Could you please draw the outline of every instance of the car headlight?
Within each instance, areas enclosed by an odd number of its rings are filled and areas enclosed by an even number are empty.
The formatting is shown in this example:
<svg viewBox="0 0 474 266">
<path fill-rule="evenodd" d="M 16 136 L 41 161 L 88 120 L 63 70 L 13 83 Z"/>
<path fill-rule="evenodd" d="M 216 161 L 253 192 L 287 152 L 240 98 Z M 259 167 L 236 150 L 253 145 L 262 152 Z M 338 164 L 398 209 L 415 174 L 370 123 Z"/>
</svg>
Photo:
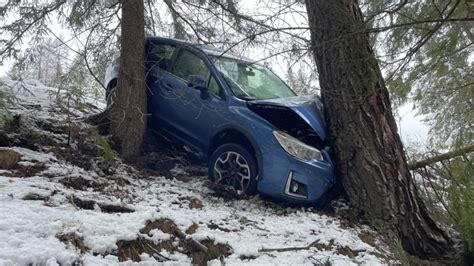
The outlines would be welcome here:
<svg viewBox="0 0 474 266">
<path fill-rule="evenodd" d="M 304 143 L 293 137 L 288 134 L 281 131 L 273 131 L 274 136 L 282 147 L 287 152 L 291 155 L 297 158 L 305 161 L 318 160 L 323 160 L 323 157 L 321 151 Z"/>
</svg>

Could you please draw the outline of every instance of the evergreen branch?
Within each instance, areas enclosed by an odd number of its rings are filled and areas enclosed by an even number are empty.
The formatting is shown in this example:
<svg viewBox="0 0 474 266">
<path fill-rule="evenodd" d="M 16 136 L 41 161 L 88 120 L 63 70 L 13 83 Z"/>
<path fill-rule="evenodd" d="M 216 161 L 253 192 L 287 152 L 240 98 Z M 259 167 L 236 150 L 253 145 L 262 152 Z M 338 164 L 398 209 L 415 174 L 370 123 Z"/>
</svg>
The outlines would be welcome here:
<svg viewBox="0 0 474 266">
<path fill-rule="evenodd" d="M 396 6 L 391 9 L 389 7 L 385 9 L 376 11 L 372 14 L 368 14 L 368 16 L 366 16 L 365 21 L 366 24 L 370 23 L 372 21 L 378 16 L 385 13 L 389 15 L 390 17 L 390 21 L 392 21 L 392 18 L 393 14 L 398 13 L 398 11 L 404 7 L 408 2 L 408 0 L 401 0 Z"/>
<path fill-rule="evenodd" d="M 435 196 L 438 202 L 442 205 L 444 209 L 451 218 L 451 219 L 457 223 L 459 219 L 451 212 L 449 207 L 448 206 L 448 205 L 443 198 L 441 194 L 440 196 L 438 189 L 435 186 L 435 185 L 431 179 L 435 178 L 426 168 L 422 168 L 421 170 L 420 168 L 418 173 L 422 176 L 423 180 L 423 184 L 427 179 L 429 184 L 429 185 Z M 427 195 L 429 195 L 429 191 L 425 188 Z"/>
<path fill-rule="evenodd" d="M 211 1 L 219 6 L 225 11 L 240 19 L 253 23 L 274 32 L 281 32 L 290 36 L 294 38 L 299 39 L 305 42 L 309 42 L 309 40 L 299 35 L 288 32 L 285 31 L 285 28 L 276 28 L 272 26 L 266 24 L 252 18 L 248 16 L 243 15 L 228 8 L 223 4 L 220 1 L 214 0 Z M 309 30 L 309 27 L 299 27 L 306 30 Z"/>
<path fill-rule="evenodd" d="M 47 15 L 61 7 L 65 2 L 66 4 L 66 0 L 62 0 L 57 3 L 51 7 L 45 8 L 44 12 L 43 12 L 30 23 L 27 24 L 25 28 L 15 35 L 15 37 L 7 43 L 6 47 L 1 51 L 0 52 L 0 56 L 2 56 L 14 46 L 17 42 L 21 40 L 26 33 L 35 25 L 42 20 L 46 18 Z"/>
<path fill-rule="evenodd" d="M 86 42 L 84 48 L 84 53 L 83 55 L 86 66 L 86 67 L 91 75 L 97 83 L 99 83 L 104 90 L 105 92 L 106 88 L 105 86 L 101 81 L 93 72 L 92 68 L 91 68 L 87 58 L 87 49 L 90 39 L 91 36 L 94 31 L 99 24 L 95 24 L 97 25 L 93 26 L 86 39 Z"/>
<path fill-rule="evenodd" d="M 64 45 L 70 50 L 78 55 L 84 59 L 85 63 L 90 75 L 92 76 L 97 83 L 99 83 L 104 90 L 106 89 L 104 85 L 100 80 L 94 73 L 89 64 L 87 59 L 86 52 L 82 53 L 73 48 L 65 42 L 59 37 L 50 29 L 47 27 L 46 29 L 60 42 Z M 97 25 L 96 25 L 91 28 L 91 32 L 89 34 L 87 38 L 87 42 L 89 39 L 89 37 Z M 77 35 L 74 36 L 77 38 Z"/>
<path fill-rule="evenodd" d="M 403 59 L 404 63 L 399 66 L 386 80 L 388 82 L 392 79 L 394 74 L 399 71 L 404 71 L 406 67 L 413 57 L 431 38 L 440 29 L 453 13 L 459 4 L 461 0 L 458 0 L 448 13 L 444 20 L 440 20 L 433 28 L 418 41 L 414 47 L 410 48 L 408 53 Z M 417 23 L 415 20 L 414 22 L 407 23 L 405 24 L 410 24 Z M 447 7 L 446 5 L 445 10 Z M 403 24 L 398 24 L 401 25 Z"/>
<path fill-rule="evenodd" d="M 255 64 L 269 59 L 275 57 L 280 56 L 280 55 L 292 52 L 300 51 L 304 51 L 301 56 L 299 56 L 295 63 L 300 60 L 303 56 L 307 54 L 309 51 L 308 47 L 302 47 L 304 48 L 300 48 L 296 49 L 294 48 L 281 51 L 274 53 L 271 54 L 265 57 L 252 62 L 252 64 Z"/>
<path fill-rule="evenodd" d="M 227 53 L 228 52 L 233 48 L 244 42 L 244 41 L 251 40 L 255 39 L 257 36 L 264 35 L 271 32 L 277 32 L 283 30 L 291 30 L 310 29 L 306 27 L 287 27 L 285 28 L 273 28 L 269 29 L 256 33 L 255 33 L 248 35 L 244 38 L 236 42 L 229 47 L 221 53 L 220 53 L 218 57 L 220 57 Z"/>
<path fill-rule="evenodd" d="M 444 18 L 435 19 L 419 20 L 415 20 L 411 22 L 396 24 L 380 27 L 370 28 L 362 31 L 354 32 L 354 34 L 374 33 L 378 33 L 388 31 L 397 28 L 401 28 L 413 26 L 418 25 L 435 23 L 460 22 L 465 22 L 474 21 L 474 17 L 452 18 L 448 18 L 452 13 L 451 11 L 450 14 Z M 228 8 L 218 0 L 212 0 L 212 2 L 218 5 L 225 11 L 241 19 L 255 24 L 264 28 L 269 29 L 273 32 L 281 32 L 290 36 L 304 41 L 309 43 L 309 40 L 299 35 L 293 33 L 287 32 L 288 28 L 279 28 L 268 25 L 262 22 L 248 16 L 243 15 Z M 392 11 L 395 12 L 402 8 L 405 4 L 403 2 Z M 291 29 L 305 30 L 309 30 L 309 27 L 294 27 Z M 187 4 L 196 7 L 203 8 L 186 1 L 182 1 Z M 456 4 L 452 10 L 453 12 L 457 5 Z"/>
<path fill-rule="evenodd" d="M 414 21 L 405 23 L 395 24 L 387 26 L 382 27 L 372 28 L 365 30 L 364 33 L 378 33 L 386 31 L 393 29 L 398 28 L 408 27 L 423 24 L 437 23 L 456 22 L 465 22 L 474 21 L 474 18 L 468 17 L 464 17 L 466 18 L 447 18 L 424 20 Z"/>
<path fill-rule="evenodd" d="M 199 41 L 204 42 L 202 43 L 207 44 L 208 42 L 201 38 L 200 34 L 199 33 L 195 28 L 192 23 L 191 23 L 175 9 L 171 1 L 167 0 L 164 1 L 164 2 L 173 14 L 174 14 L 182 20 L 189 26 L 196 36 L 197 37 Z"/>
<path fill-rule="evenodd" d="M 432 164 L 457 157 L 474 152 L 474 144 L 454 151 L 449 152 L 433 156 L 423 160 L 410 163 L 409 168 L 410 170 L 414 170 L 425 167 Z"/>
</svg>

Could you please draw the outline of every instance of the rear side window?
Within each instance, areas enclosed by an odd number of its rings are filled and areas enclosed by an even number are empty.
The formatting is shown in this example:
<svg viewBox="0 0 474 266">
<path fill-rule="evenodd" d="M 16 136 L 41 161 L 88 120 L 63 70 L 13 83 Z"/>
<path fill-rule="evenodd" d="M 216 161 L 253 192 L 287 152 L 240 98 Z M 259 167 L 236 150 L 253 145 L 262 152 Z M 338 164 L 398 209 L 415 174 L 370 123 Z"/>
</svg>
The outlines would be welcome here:
<svg viewBox="0 0 474 266">
<path fill-rule="evenodd" d="M 205 78 L 209 78 L 210 73 L 208 68 L 203 60 L 194 54 L 186 50 L 182 50 L 176 59 L 175 66 L 175 75 L 187 81 L 189 75 L 201 75 Z"/>
<path fill-rule="evenodd" d="M 172 59 L 173 54 L 177 47 L 171 45 L 165 44 L 157 44 L 151 43 L 148 49 L 147 58 L 146 63 L 148 67 L 157 66 L 162 69 L 169 72 L 173 72 L 174 70 Z"/>
</svg>

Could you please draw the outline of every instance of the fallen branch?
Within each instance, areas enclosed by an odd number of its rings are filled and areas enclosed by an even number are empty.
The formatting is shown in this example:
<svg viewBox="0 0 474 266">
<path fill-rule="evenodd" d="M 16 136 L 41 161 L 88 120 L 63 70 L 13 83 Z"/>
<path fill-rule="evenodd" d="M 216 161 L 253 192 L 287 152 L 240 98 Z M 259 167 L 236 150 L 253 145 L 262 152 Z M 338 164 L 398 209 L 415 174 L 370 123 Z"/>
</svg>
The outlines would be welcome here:
<svg viewBox="0 0 474 266">
<path fill-rule="evenodd" d="M 145 242 L 146 246 L 147 244 L 148 248 L 149 248 L 156 252 L 151 255 L 160 262 L 168 261 L 172 261 L 172 259 L 163 255 L 156 249 L 151 245 L 150 244 Z M 142 241 L 141 243 L 142 245 L 145 250 L 144 244 Z"/>
<path fill-rule="evenodd" d="M 298 247 L 274 248 L 263 248 L 258 250 L 258 252 L 284 252 L 293 251 L 308 250 L 314 247 L 318 250 L 324 250 L 328 251 L 333 250 L 335 246 L 336 248 L 336 254 L 347 254 L 345 253 L 349 252 L 352 254 L 357 254 L 355 255 L 356 257 L 358 253 L 362 252 L 366 252 L 366 250 L 364 249 L 357 250 L 353 250 L 348 247 L 343 247 L 336 245 L 334 245 L 334 239 L 331 239 L 328 244 L 319 243 L 319 240 L 315 240 L 315 241 L 306 246 Z"/>
<path fill-rule="evenodd" d="M 80 209 L 76 204 L 74 201 L 74 195 L 71 195 L 69 198 L 69 200 L 71 204 L 76 210 L 80 210 Z"/>
<path fill-rule="evenodd" d="M 434 156 L 420 161 L 411 163 L 409 164 L 409 168 L 410 170 L 414 170 L 442 161 L 451 159 L 460 156 L 473 152 L 474 152 L 474 144 L 457 150 L 437 155 Z"/>
<path fill-rule="evenodd" d="M 277 248 L 263 248 L 258 250 L 258 252 L 283 252 L 292 251 L 307 250 L 313 247 L 318 247 L 316 246 L 321 245 L 318 240 L 315 241 L 306 246 L 299 247 L 295 247 Z"/>
<path fill-rule="evenodd" d="M 173 233 L 181 239 L 188 242 L 195 248 L 200 251 L 202 251 L 208 254 L 208 248 L 199 242 L 190 237 L 188 237 L 188 235 L 179 229 L 175 226 L 174 225 L 173 232 Z"/>
</svg>

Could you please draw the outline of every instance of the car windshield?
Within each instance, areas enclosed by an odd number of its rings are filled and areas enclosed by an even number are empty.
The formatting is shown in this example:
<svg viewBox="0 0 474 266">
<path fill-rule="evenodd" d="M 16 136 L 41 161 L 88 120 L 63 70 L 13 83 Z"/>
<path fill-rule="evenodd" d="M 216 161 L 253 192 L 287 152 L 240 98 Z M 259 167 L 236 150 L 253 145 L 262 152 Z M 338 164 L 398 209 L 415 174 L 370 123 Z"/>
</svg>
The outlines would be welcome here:
<svg viewBox="0 0 474 266">
<path fill-rule="evenodd" d="M 296 96 L 296 95 L 283 81 L 267 68 L 250 62 L 234 59 L 222 57 L 215 57 L 214 59 L 215 65 L 221 73 L 235 95 L 240 98 L 248 100 L 259 100 L 281 98 Z"/>
</svg>

